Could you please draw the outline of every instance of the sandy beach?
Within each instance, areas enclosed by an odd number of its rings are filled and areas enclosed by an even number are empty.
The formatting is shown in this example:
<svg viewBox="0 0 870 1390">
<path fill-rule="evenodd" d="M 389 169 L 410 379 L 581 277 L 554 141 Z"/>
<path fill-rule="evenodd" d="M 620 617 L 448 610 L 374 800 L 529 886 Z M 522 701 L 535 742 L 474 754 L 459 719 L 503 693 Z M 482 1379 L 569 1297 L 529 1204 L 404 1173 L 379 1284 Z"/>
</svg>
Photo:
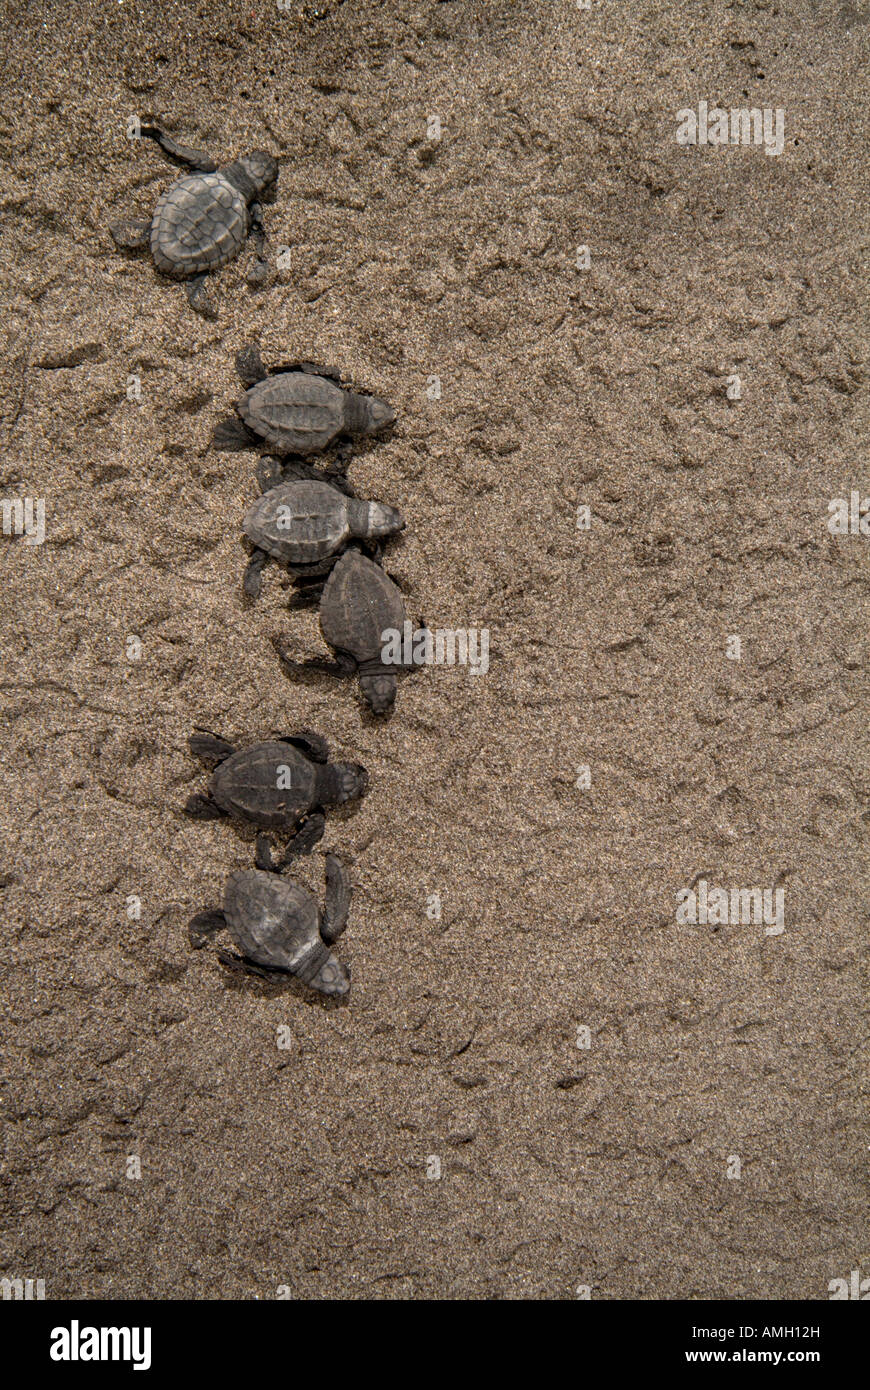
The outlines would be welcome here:
<svg viewBox="0 0 870 1390">
<path fill-rule="evenodd" d="M 828 1299 L 830 1281 L 870 1267 L 866 1223 L 866 1033 L 868 602 L 866 84 L 870 14 L 865 1 L 530 3 L 384 0 L 54 5 L 6 2 L 0 151 L 2 499 L 31 499 L 34 534 L 0 536 L 2 1025 L 0 1276 L 44 1279 L 47 1299 Z M 291 611 L 289 575 L 269 565 L 257 604 L 244 600 L 242 516 L 257 494 L 256 452 L 216 453 L 211 432 L 240 396 L 234 354 L 256 338 L 268 363 L 311 358 L 395 406 L 396 429 L 356 450 L 348 475 L 358 492 L 401 509 L 408 523 L 383 562 L 431 628 L 488 631 L 488 670 L 431 664 L 403 679 L 391 718 L 374 719 L 353 680 L 284 674 L 271 641 L 280 635 L 299 656 L 327 655 L 314 611 Z M 212 949 L 191 950 L 185 926 L 253 856 L 253 833 L 181 812 L 205 779 L 186 742 L 198 725 L 240 744 L 309 728 L 371 774 L 367 796 L 328 815 L 324 841 L 292 871 L 322 902 L 325 852 L 341 855 L 354 881 L 349 928 L 334 948 L 353 976 L 349 1003 L 333 1006 L 302 986 L 228 974 Z M 111 241 L 109 221 L 149 215 L 177 171 L 154 144 L 127 136 L 134 115 L 225 162 L 262 147 L 281 165 L 275 199 L 264 208 L 271 278 L 253 290 L 250 248 L 210 280 L 215 320 L 194 314 L 181 287 Z M 719 888 L 771 905 L 770 919 L 680 921 L 679 906 Z M 759 110 L 760 140 L 715 142 L 716 109 Z"/>
</svg>

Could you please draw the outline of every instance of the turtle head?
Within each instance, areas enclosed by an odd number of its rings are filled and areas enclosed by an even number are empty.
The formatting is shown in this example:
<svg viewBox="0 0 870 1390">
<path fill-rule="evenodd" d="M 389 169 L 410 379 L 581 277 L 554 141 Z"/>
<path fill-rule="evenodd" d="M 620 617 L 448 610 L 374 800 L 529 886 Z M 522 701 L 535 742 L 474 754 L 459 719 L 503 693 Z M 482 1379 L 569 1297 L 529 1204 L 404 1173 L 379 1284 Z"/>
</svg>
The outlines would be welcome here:
<svg viewBox="0 0 870 1390">
<path fill-rule="evenodd" d="M 370 674 L 360 675 L 360 688 L 375 715 L 382 715 L 388 713 L 392 708 L 395 701 L 398 683 L 397 676 L 393 671 L 385 670 Z"/>
<path fill-rule="evenodd" d="M 404 529 L 406 524 L 404 518 L 399 510 L 376 501 L 372 501 L 367 504 L 367 517 L 366 534 L 368 538 L 374 539 L 390 536 Z"/>
<path fill-rule="evenodd" d="M 253 196 L 260 197 L 273 185 L 278 176 L 279 168 L 276 159 L 266 151 L 255 150 L 239 159 L 230 168 L 239 172 L 245 177 L 237 182 L 243 183 L 246 178 L 253 187 Z"/>
<path fill-rule="evenodd" d="M 381 433 L 395 423 L 397 417 L 396 412 L 389 404 L 377 397 L 365 397 L 367 411 L 366 432 L 373 434 Z"/>
<path fill-rule="evenodd" d="M 339 805 L 362 796 L 366 793 L 369 783 L 369 777 L 366 768 L 358 764 L 337 762 L 328 765 L 328 775 L 330 780 L 329 795 L 330 804 Z"/>
<path fill-rule="evenodd" d="M 347 967 L 330 955 L 310 982 L 312 987 L 327 996 L 338 998 L 346 998 L 350 991 L 350 975 Z"/>
</svg>

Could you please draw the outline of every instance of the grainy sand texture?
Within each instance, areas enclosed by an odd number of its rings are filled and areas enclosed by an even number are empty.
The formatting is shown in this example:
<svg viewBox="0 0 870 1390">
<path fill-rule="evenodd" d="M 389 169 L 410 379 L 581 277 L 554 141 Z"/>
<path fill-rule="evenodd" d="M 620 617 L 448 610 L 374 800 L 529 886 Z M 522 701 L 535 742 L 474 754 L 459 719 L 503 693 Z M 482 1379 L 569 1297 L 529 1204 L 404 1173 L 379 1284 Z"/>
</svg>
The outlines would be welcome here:
<svg viewBox="0 0 870 1390">
<path fill-rule="evenodd" d="M 0 1275 L 45 1279 L 47 1298 L 340 1299 L 822 1299 L 857 1266 L 869 1275 L 861 972 L 867 925 L 867 466 L 867 0 L 605 0 L 294 3 L 32 3 L 4 5 L 0 267 L 3 288 L 0 499 L 45 499 L 44 542 L 2 535 L 2 1164 Z M 325 653 L 314 611 L 289 611 L 290 577 L 270 565 L 258 604 L 244 601 L 242 515 L 257 493 L 254 452 L 215 453 L 210 434 L 239 396 L 233 356 L 255 337 L 268 363 L 303 357 L 330 364 L 399 411 L 393 434 L 357 449 L 348 474 L 360 493 L 402 508 L 409 524 L 384 561 L 431 628 L 489 629 L 489 671 L 430 666 L 403 679 L 393 717 L 375 721 L 353 682 L 283 673 L 270 640 L 280 634 L 299 657 Z M 252 856 L 252 836 L 225 822 L 193 823 L 180 808 L 206 781 L 186 742 L 196 724 L 243 742 L 310 727 L 371 772 L 369 795 L 329 816 L 325 839 L 295 872 L 322 895 L 325 850 L 345 858 L 355 886 L 349 927 L 335 950 L 353 974 L 349 1004 L 329 1005 L 301 985 L 239 977 L 187 943 L 186 924 Z M 176 171 L 153 143 L 126 138 L 134 114 L 224 161 L 261 146 L 280 160 L 277 197 L 265 210 L 272 278 L 259 292 L 246 283 L 252 249 L 212 279 L 213 322 L 191 312 L 182 288 L 110 240 L 110 220 L 149 214 Z M 782 112 L 782 147 L 678 143 L 678 112 L 699 104 Z M 714 888 L 781 891 L 782 923 L 677 921 L 679 894 Z M 829 504 L 860 494 L 841 535 Z"/>
</svg>

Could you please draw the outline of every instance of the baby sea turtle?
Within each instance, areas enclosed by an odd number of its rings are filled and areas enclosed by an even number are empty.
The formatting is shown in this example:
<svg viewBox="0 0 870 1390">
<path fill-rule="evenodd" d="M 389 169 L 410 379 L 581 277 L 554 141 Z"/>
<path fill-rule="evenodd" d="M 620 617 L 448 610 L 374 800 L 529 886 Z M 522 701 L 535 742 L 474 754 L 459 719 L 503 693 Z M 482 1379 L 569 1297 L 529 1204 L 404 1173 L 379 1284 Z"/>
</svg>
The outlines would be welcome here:
<svg viewBox="0 0 870 1390">
<path fill-rule="evenodd" d="M 259 595 L 261 571 L 271 556 L 299 579 L 320 577 L 328 573 L 338 556 L 352 539 L 375 542 L 404 528 L 405 522 L 399 511 L 378 501 L 361 501 L 347 488 L 341 490 L 331 483 L 315 478 L 284 481 L 269 489 L 249 507 L 244 520 L 244 530 L 253 547 L 244 582 L 244 592 L 254 599 Z"/>
<path fill-rule="evenodd" d="M 224 266 L 238 254 L 250 233 L 254 237 L 257 259 L 248 283 L 260 284 L 269 271 L 263 254 L 265 240 L 260 199 L 275 184 L 279 167 L 273 155 L 258 149 L 220 169 L 205 153 L 179 145 L 156 126 L 141 125 L 140 134 L 156 141 L 171 160 L 194 171 L 174 181 L 160 198 L 150 221 L 131 219 L 111 224 L 110 231 L 115 243 L 126 249 L 150 249 L 157 269 L 168 276 L 187 281 L 185 289 L 192 308 L 210 318 L 215 312 L 203 288 L 207 274 Z"/>
<path fill-rule="evenodd" d="M 397 414 L 387 403 L 376 397 L 341 387 L 338 370 L 306 361 L 296 362 L 268 373 L 262 362 L 258 346 L 252 344 L 237 355 L 236 366 L 243 383 L 249 387 L 237 403 L 239 419 L 229 418 L 218 425 L 214 433 L 213 446 L 226 451 L 255 448 L 265 442 L 282 454 L 308 455 L 323 451 L 340 436 L 354 438 L 380 433 L 394 423 Z"/>
<path fill-rule="evenodd" d="M 401 591 L 380 566 L 351 548 L 336 563 L 322 590 L 319 609 L 320 626 L 325 640 L 335 653 L 335 662 L 312 659 L 299 663 L 289 658 L 285 644 L 277 638 L 274 645 L 285 667 L 293 674 L 306 669 L 315 669 L 338 675 L 358 674 L 362 692 L 375 714 L 386 714 L 394 704 L 398 683 L 397 667 L 382 660 L 387 629 L 403 634 L 406 614 Z"/>
<path fill-rule="evenodd" d="M 368 786 L 368 773 L 362 765 L 329 761 L 329 745 L 324 738 L 308 731 L 259 744 L 240 750 L 216 735 L 204 731 L 192 735 L 188 743 L 195 757 L 216 762 L 207 793 L 190 796 L 184 811 L 193 818 L 206 819 L 234 816 L 265 829 L 292 832 L 305 817 L 304 823 L 291 837 L 281 866 L 285 866 L 294 855 L 308 853 L 324 834 L 325 819 L 320 808 L 338 805 L 364 794 Z M 260 869 L 275 871 L 273 841 L 263 832 L 257 837 L 255 862 Z"/>
<path fill-rule="evenodd" d="M 242 957 L 219 951 L 219 958 L 227 967 L 276 981 L 291 973 L 322 994 L 337 998 L 346 998 L 350 989 L 350 971 L 334 957 L 329 948 L 346 928 L 350 904 L 350 881 L 346 870 L 336 855 L 326 855 L 326 882 L 325 905 L 322 915 L 312 894 L 277 874 L 255 869 L 236 872 L 226 882 L 223 909 L 209 909 L 194 916 L 187 930 L 192 945 L 197 949 L 226 927 Z"/>
</svg>

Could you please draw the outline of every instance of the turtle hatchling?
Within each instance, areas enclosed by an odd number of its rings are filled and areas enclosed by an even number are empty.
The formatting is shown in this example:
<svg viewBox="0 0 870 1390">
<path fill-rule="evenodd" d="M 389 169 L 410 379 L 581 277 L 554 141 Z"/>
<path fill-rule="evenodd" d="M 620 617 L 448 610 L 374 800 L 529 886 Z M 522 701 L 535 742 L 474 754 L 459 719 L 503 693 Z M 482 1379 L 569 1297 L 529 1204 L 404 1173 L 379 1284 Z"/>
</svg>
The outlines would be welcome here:
<svg viewBox="0 0 870 1390">
<path fill-rule="evenodd" d="M 338 675 L 359 674 L 360 690 L 376 715 L 390 712 L 395 700 L 398 683 L 397 665 L 384 660 L 385 633 L 389 630 L 402 635 L 407 615 L 401 592 L 380 566 L 354 549 L 349 549 L 336 563 L 322 590 L 319 609 L 320 626 L 324 639 L 335 653 L 335 662 L 315 658 L 299 663 L 289 657 L 284 643 L 276 638 L 274 645 L 285 667 L 294 674 L 307 669 L 315 669 Z"/>
<path fill-rule="evenodd" d="M 350 990 L 350 972 L 329 950 L 346 927 L 351 897 L 349 876 L 341 861 L 335 855 L 327 855 L 325 904 L 323 914 L 311 894 L 275 873 L 257 869 L 232 873 L 225 887 L 223 909 L 210 909 L 196 915 L 188 925 L 189 938 L 195 949 L 204 946 L 210 937 L 226 927 L 242 957 L 220 951 L 220 959 L 227 967 L 276 981 L 292 974 L 327 997 L 345 998 Z"/>
<path fill-rule="evenodd" d="M 264 257 L 265 238 L 260 201 L 274 185 L 278 175 L 278 163 L 271 154 L 258 149 L 220 168 L 203 152 L 179 145 L 156 126 L 140 125 L 140 134 L 156 141 L 170 159 L 192 171 L 169 185 L 158 201 L 153 217 L 148 221 L 129 219 L 109 225 L 114 242 L 125 249 L 150 249 L 157 269 L 166 275 L 187 282 L 185 288 L 192 308 L 210 318 L 215 312 L 204 290 L 206 276 L 228 264 L 239 253 L 250 233 L 253 237 L 258 258 L 248 278 L 250 284 L 262 284 L 269 270 Z"/>
<path fill-rule="evenodd" d="M 189 746 L 196 757 L 217 763 L 205 794 L 191 795 L 184 808 L 189 816 L 200 819 L 215 819 L 230 815 L 268 830 L 294 831 L 279 867 L 274 864 L 272 839 L 263 832 L 257 837 L 255 862 L 260 869 L 273 871 L 288 864 L 295 855 L 308 853 L 324 834 L 325 819 L 320 808 L 334 806 L 363 795 L 368 788 L 368 773 L 362 765 L 329 761 L 329 745 L 321 736 L 307 731 L 239 750 L 215 734 L 200 731 L 190 737 Z"/>
<path fill-rule="evenodd" d="M 218 425 L 214 433 L 214 447 L 226 451 L 257 448 L 265 442 L 282 454 L 310 455 L 325 450 L 340 436 L 352 438 L 379 434 L 395 422 L 396 412 L 382 399 L 342 387 L 340 373 L 335 369 L 306 361 L 293 363 L 268 374 L 256 345 L 251 345 L 236 356 L 236 366 L 242 381 L 248 388 L 237 403 L 239 419 L 229 418 Z"/>
<path fill-rule="evenodd" d="M 350 540 L 375 543 L 403 529 L 405 522 L 399 510 L 377 501 L 363 501 L 325 481 L 303 478 L 283 482 L 269 489 L 249 507 L 244 520 L 244 530 L 253 547 L 244 582 L 245 593 L 255 599 L 259 593 L 261 570 L 271 556 L 299 579 L 320 577 L 328 573 Z"/>
</svg>

